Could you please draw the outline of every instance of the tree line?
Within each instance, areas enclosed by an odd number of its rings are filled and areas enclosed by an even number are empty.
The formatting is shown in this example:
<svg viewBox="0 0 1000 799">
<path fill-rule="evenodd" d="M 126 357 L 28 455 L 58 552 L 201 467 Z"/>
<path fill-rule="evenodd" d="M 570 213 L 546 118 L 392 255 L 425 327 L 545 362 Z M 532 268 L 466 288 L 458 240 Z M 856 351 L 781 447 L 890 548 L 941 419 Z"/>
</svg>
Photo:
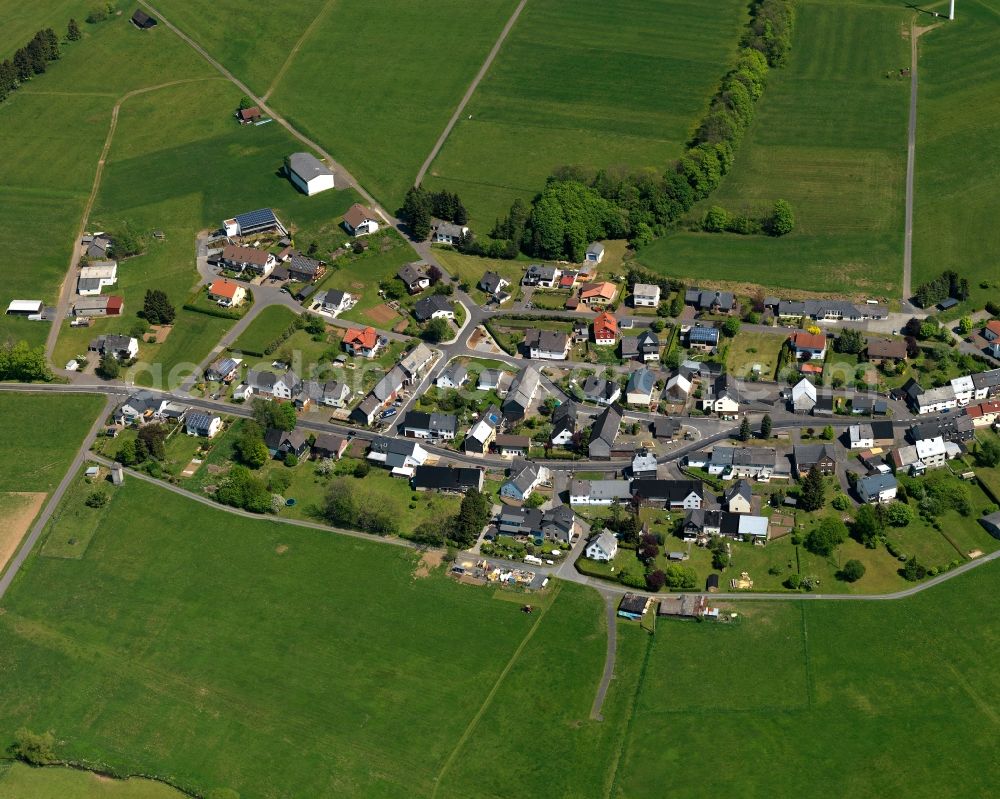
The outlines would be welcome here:
<svg viewBox="0 0 1000 799">
<path fill-rule="evenodd" d="M 13 57 L 0 62 L 0 103 L 34 76 L 45 72 L 49 63 L 59 59 L 61 54 L 58 37 L 52 28 L 45 28 L 38 31 L 27 44 L 15 51 Z M 67 40 L 74 41 L 82 36 L 75 20 L 71 19 L 67 31 Z"/>
<path fill-rule="evenodd" d="M 521 251 L 534 257 L 580 261 L 590 241 L 608 238 L 626 238 L 635 246 L 642 246 L 677 223 L 692 206 L 715 190 L 732 166 L 739 143 L 753 119 L 755 105 L 763 93 L 769 69 L 784 64 L 791 45 L 791 35 L 794 19 L 793 0 L 758 0 L 753 5 L 737 61 L 723 79 L 683 156 L 661 172 L 593 171 L 570 166 L 557 169 L 530 205 L 516 199 L 506 217 L 497 221 L 491 232 L 492 242 L 476 246 L 490 257 L 514 258 Z M 791 229 L 795 222 L 789 207 L 777 208 L 775 229 Z"/>
<path fill-rule="evenodd" d="M 6 380 L 22 382 L 49 381 L 54 377 L 48 367 L 43 347 L 31 348 L 25 340 L 17 342 L 8 342 L 0 346 L 0 380 Z"/>
<path fill-rule="evenodd" d="M 468 220 L 468 215 L 465 207 L 457 193 L 452 193 L 445 190 L 431 192 L 420 186 L 414 186 L 408 190 L 403 203 L 397 214 L 409 226 L 412 237 L 420 241 L 427 239 L 431 231 L 432 217 L 452 222 L 458 225 L 465 225 Z"/>
<path fill-rule="evenodd" d="M 960 301 L 967 299 L 969 295 L 969 284 L 967 279 L 961 278 L 957 272 L 952 270 L 946 270 L 937 277 L 919 286 L 915 293 L 915 298 L 918 305 L 923 308 L 930 307 L 950 297 Z"/>
<path fill-rule="evenodd" d="M 794 229 L 795 219 L 791 204 L 783 199 L 778 199 L 773 206 L 769 215 L 755 216 L 748 212 L 740 213 L 733 213 L 718 205 L 710 206 L 701 223 L 701 229 L 706 232 L 729 232 L 745 235 L 752 235 L 764 233 L 774 236 L 785 236 Z"/>
</svg>

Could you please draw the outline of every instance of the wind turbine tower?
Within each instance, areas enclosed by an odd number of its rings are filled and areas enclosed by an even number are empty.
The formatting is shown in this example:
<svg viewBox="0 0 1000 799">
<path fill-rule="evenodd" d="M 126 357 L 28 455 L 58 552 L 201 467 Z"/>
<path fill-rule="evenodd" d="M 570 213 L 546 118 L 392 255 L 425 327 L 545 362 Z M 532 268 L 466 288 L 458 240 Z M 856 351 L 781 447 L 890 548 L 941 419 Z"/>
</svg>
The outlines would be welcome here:
<svg viewBox="0 0 1000 799">
<path fill-rule="evenodd" d="M 955 0 L 950 0 L 949 20 L 954 20 L 955 10 Z"/>
</svg>

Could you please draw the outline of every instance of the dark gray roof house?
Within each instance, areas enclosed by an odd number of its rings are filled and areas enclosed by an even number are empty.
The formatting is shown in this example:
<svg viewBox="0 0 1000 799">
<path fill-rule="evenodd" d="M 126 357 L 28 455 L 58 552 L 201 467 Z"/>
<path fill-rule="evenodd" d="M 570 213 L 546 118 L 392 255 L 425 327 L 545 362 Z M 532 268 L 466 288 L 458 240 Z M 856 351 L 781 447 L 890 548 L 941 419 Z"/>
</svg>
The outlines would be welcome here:
<svg viewBox="0 0 1000 799">
<path fill-rule="evenodd" d="M 450 301 L 445 297 L 439 294 L 435 294 L 417 301 L 414 307 L 414 315 L 417 320 L 421 322 L 427 321 L 435 317 L 435 315 L 441 315 L 454 316 L 454 309 Z"/>
<path fill-rule="evenodd" d="M 592 426 L 588 450 L 591 458 L 602 459 L 610 459 L 611 452 L 618 435 L 623 416 L 621 408 L 611 404 L 595 420 Z"/>
</svg>

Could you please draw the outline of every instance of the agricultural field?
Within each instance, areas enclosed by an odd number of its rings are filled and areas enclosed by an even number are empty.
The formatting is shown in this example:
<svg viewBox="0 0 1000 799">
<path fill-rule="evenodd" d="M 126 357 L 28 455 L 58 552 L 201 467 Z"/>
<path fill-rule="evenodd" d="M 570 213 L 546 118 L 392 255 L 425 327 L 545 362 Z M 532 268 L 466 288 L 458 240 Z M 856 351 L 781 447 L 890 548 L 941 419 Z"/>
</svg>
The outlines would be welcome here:
<svg viewBox="0 0 1000 799">
<path fill-rule="evenodd" d="M 421 580 L 412 577 L 419 555 L 401 547 L 380 545 L 261 520 L 255 523 L 190 501 L 134 478 L 116 490 L 83 560 L 36 558 L 6 597 L 0 621 L 0 656 L 6 676 L 0 698 L 0 736 L 6 748 L 16 727 L 56 730 L 61 753 L 124 773 L 156 773 L 187 789 L 234 788 L 244 797 L 358 795 L 396 797 L 430 794 L 435 779 L 482 704 L 488 707 L 492 689 L 539 617 L 522 613 L 518 602 L 494 601 L 494 590 L 455 585 L 436 572 Z M 543 628 L 530 639 L 538 646 L 565 624 L 599 637 L 600 602 L 596 595 L 576 588 L 584 596 L 555 628 Z M 595 652 L 574 673 L 591 686 L 599 676 L 603 643 L 595 638 Z M 550 668 L 563 661 L 564 643 L 548 654 Z M 421 719 L 419 735 L 400 734 L 415 716 Z"/>
<path fill-rule="evenodd" d="M 999 572 L 995 563 L 907 600 L 884 603 L 820 602 L 740 605 L 741 620 L 731 626 L 659 622 L 653 638 L 632 625 L 624 625 L 624 639 L 643 637 L 650 648 L 636 691 L 636 710 L 626 734 L 617 796 L 641 799 L 662 795 L 662 780 L 668 777 L 674 795 L 689 797 L 736 791 L 746 797 L 806 795 L 876 797 L 903 795 L 924 799 L 940 796 L 989 796 L 997 776 L 996 761 L 984 731 L 997 724 L 999 677 L 982 653 L 1000 645 L 1000 629 L 990 605 Z M 688 757 L 686 751 L 738 752 L 723 769 L 711 758 Z"/>
<path fill-rule="evenodd" d="M 482 232 L 507 211 L 515 197 L 529 202 L 555 168 L 569 164 L 592 168 L 662 169 L 679 156 L 725 71 L 735 55 L 741 30 L 747 19 L 746 2 L 723 0 L 706 4 L 693 0 L 656 4 L 635 0 L 611 5 L 594 0 L 571 3 L 544 0 L 528 3 L 428 174 L 427 187 L 458 192 Z M 623 24 L 624 20 L 641 20 L 641 24 Z"/>
<path fill-rule="evenodd" d="M 182 799 L 184 794 L 158 782 L 140 779 L 116 780 L 86 772 L 63 768 L 32 768 L 19 763 L 11 764 L 0 763 L 0 799 Z"/>
<path fill-rule="evenodd" d="M 362 0 L 345 0 L 333 4 L 320 18 L 276 86 L 270 102 L 305 134 L 324 144 L 389 211 L 395 211 L 487 55 L 515 6 L 515 0 L 482 0 L 473 4 L 460 0 L 437 0 L 415 4 L 406 0 L 387 0 L 379 4 L 377 14 Z"/>
<path fill-rule="evenodd" d="M 104 405 L 105 398 L 97 395 L 38 393 L 14 393 L 2 392 L 0 396 L 0 452 L 4 453 L 6 466 L 0 470 L 0 491 L 33 491 L 46 492 L 52 490 L 63 477 L 74 454 Z"/>
<path fill-rule="evenodd" d="M 992 144 L 1000 134 L 1000 119 L 985 110 L 995 105 L 995 99 L 1000 90 L 1000 67 L 995 50 L 1000 31 L 1000 4 L 995 0 L 983 0 L 958 6 L 956 19 L 920 37 L 919 90 L 915 184 L 913 264 L 913 287 L 937 276 L 945 268 L 954 269 L 968 279 L 977 308 L 998 297 L 997 263 L 1000 258 L 1000 231 L 993 222 L 1000 211 L 1000 155 Z M 926 14 L 917 16 L 919 25 L 932 25 L 935 21 Z M 979 286 L 983 280 L 991 284 L 987 290 Z"/>
<path fill-rule="evenodd" d="M 772 71 L 754 123 L 737 152 L 735 165 L 718 190 L 691 213 L 699 218 L 709 205 L 720 205 L 733 212 L 765 213 L 778 198 L 791 202 L 797 219 L 795 232 L 780 238 L 680 231 L 657 241 L 639 252 L 638 262 L 663 274 L 743 286 L 752 284 L 849 295 L 898 294 L 901 283 L 904 193 L 909 79 L 898 77 L 898 69 L 910 66 L 910 46 L 903 32 L 914 13 L 902 5 L 881 0 L 821 2 L 799 2 L 793 46 L 787 65 Z"/>
</svg>

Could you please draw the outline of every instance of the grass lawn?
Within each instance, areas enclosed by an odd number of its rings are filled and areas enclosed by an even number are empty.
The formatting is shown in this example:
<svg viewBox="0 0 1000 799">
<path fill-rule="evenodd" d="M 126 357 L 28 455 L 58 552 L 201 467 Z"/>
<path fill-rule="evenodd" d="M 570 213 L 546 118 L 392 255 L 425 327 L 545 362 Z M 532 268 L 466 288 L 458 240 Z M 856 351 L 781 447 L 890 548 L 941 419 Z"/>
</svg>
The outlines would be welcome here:
<svg viewBox="0 0 1000 799">
<path fill-rule="evenodd" d="M 108 474 L 105 468 L 97 479 L 85 477 L 82 468 L 65 495 L 56 512 L 47 525 L 43 546 L 40 551 L 44 557 L 82 559 L 88 546 L 119 492 L 108 480 Z M 91 508 L 84 501 L 94 492 L 104 492 L 109 498 L 108 504 L 101 508 Z"/>
<path fill-rule="evenodd" d="M 886 79 L 885 72 L 910 65 L 909 42 L 901 36 L 902 26 L 913 14 L 902 5 L 881 2 L 807 2 L 798 3 L 793 47 L 786 67 L 772 71 L 754 123 L 737 152 L 734 168 L 714 195 L 692 213 L 700 216 L 708 205 L 719 204 L 733 211 L 765 211 L 780 197 L 793 204 L 797 229 L 784 238 L 679 232 L 661 239 L 639 253 L 641 264 L 670 276 L 848 294 L 899 294 L 901 276 L 906 133 L 909 80 Z"/>
<path fill-rule="evenodd" d="M 741 331 L 727 344 L 726 371 L 738 377 L 748 377 L 752 372 L 754 365 L 761 365 L 760 378 L 767 380 L 773 379 L 778 361 L 778 356 L 788 335 L 781 333 L 764 333 Z"/>
<path fill-rule="evenodd" d="M 18 726 L 56 730 L 61 754 L 124 772 L 156 773 L 200 793 L 214 787 L 229 786 L 245 797 L 356 795 L 398 797 L 429 794 L 438 772 L 538 617 L 522 613 L 517 602 L 493 602 L 494 590 L 459 586 L 438 574 L 414 580 L 417 555 L 407 550 L 281 525 L 269 520 L 249 521 L 190 501 L 135 479 L 123 485 L 82 560 L 35 558 L 5 599 L 0 628 L 5 678 L 0 697 L 0 737 L 6 746 Z M 538 630 L 532 641 L 553 670 L 585 630 L 596 638 L 590 654 L 582 655 L 581 682 L 595 684 L 604 652 L 596 595 L 580 590 L 584 605 L 568 608 L 564 623 Z M 419 716 L 420 734 L 400 734 Z M 553 732 L 574 741 L 565 725 L 554 724 Z"/>
<path fill-rule="evenodd" d="M 185 795 L 157 781 L 140 779 L 116 780 L 86 772 L 63 768 L 32 768 L 21 763 L 7 764 L 0 763 L 0 799 L 181 799 Z"/>
<path fill-rule="evenodd" d="M 0 394 L 0 450 L 4 455 L 6 466 L 0 470 L 0 491 L 51 491 L 63 477 L 73 456 L 104 404 L 105 397 L 96 395 L 41 393 L 4 393 Z"/>
<path fill-rule="evenodd" d="M 652 5 L 636 0 L 611 5 L 594 0 L 566 4 L 555 0 L 529 3 L 432 167 L 426 185 L 458 192 L 480 230 L 485 233 L 497 217 L 504 215 L 516 197 L 529 202 L 555 168 L 569 164 L 590 167 L 662 168 L 679 154 L 734 56 L 747 5 L 739 0 L 719 0 L 708 4 L 690 0 Z M 624 20 L 641 20 L 641 24 L 623 24 Z"/>
<path fill-rule="evenodd" d="M 989 143 L 1000 137 L 1000 122 L 996 114 L 981 114 L 978 109 L 987 107 L 1000 91 L 1000 63 L 995 56 L 995 44 L 1000 36 L 1000 7 L 995 0 L 967 3 L 953 23 L 946 24 L 920 38 L 919 91 L 915 185 L 913 264 L 913 288 L 939 274 L 944 268 L 954 268 L 968 278 L 976 306 L 981 308 L 986 300 L 996 299 L 998 284 L 997 262 L 1000 257 L 1000 231 L 992 221 L 1000 212 L 1000 155 Z M 934 21 L 920 14 L 920 24 L 927 25 Z M 980 288 L 980 281 L 992 283 L 988 289 Z"/>
<path fill-rule="evenodd" d="M 296 321 L 296 315 L 289 309 L 284 306 L 270 306 L 263 309 L 259 314 L 239 336 L 230 348 L 234 352 L 244 351 L 262 354 L 267 347 L 286 331 L 288 327 Z"/>
<path fill-rule="evenodd" d="M 509 281 L 511 285 L 506 289 L 515 300 L 520 296 L 521 290 L 520 284 L 527 266 L 527 261 L 513 260 L 490 259 L 464 255 L 453 250 L 435 249 L 435 255 L 451 275 L 470 286 L 470 294 L 474 300 L 481 304 L 487 302 L 488 296 L 478 288 L 479 281 L 487 271 L 493 271 Z"/>
<path fill-rule="evenodd" d="M 360 0 L 341 0 L 330 7 L 301 47 L 270 100 L 294 125 L 328 149 L 390 210 L 395 210 L 487 55 L 516 4 L 514 0 L 482 0 L 473 4 L 460 0 L 439 0 L 417 4 L 403 0 L 385 0 L 375 10 Z"/>
</svg>

